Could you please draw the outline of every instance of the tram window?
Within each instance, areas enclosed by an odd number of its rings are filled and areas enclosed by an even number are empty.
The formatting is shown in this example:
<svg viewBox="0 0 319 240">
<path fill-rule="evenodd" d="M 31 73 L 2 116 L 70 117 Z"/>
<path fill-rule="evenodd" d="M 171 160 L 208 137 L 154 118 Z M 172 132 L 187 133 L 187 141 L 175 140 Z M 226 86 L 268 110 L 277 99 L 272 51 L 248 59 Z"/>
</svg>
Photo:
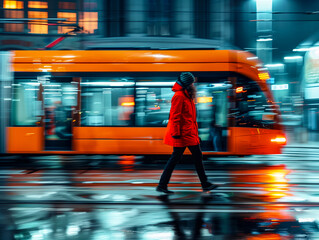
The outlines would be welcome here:
<svg viewBox="0 0 319 240">
<path fill-rule="evenodd" d="M 219 82 L 211 83 L 211 81 L 206 83 L 200 83 L 196 84 L 197 90 L 197 97 L 196 101 L 197 105 L 197 118 L 199 135 L 202 141 L 201 144 L 202 149 L 208 151 L 226 151 L 227 132 L 228 120 L 228 109 L 229 105 L 227 97 L 228 91 L 231 85 L 224 83 L 226 81 L 220 78 Z M 210 79 L 206 79 L 209 81 Z"/>
<path fill-rule="evenodd" d="M 135 103 L 134 98 L 134 82 L 123 79 L 105 78 L 89 78 L 82 80 L 81 87 L 82 106 L 81 121 L 81 126 L 128 126 L 133 124 L 134 108 Z"/>
<path fill-rule="evenodd" d="M 36 82 L 32 82 L 31 80 L 24 81 L 26 82 L 21 81 L 17 81 L 12 85 L 13 95 L 12 101 L 11 122 L 12 126 L 36 126 L 41 119 L 43 113 L 41 105 L 41 98 L 39 91 L 40 84 Z"/>
<path fill-rule="evenodd" d="M 169 113 L 171 105 L 171 99 L 175 93 L 171 90 L 172 86 L 168 87 L 138 87 L 136 90 L 136 125 L 141 126 L 157 126 L 162 127 L 167 125 L 168 121 Z"/>
<path fill-rule="evenodd" d="M 210 124 L 212 120 L 215 125 L 222 127 L 227 127 L 227 118 L 228 108 L 227 93 L 228 85 L 224 84 L 218 84 L 202 83 L 197 85 L 197 100 L 196 98 L 197 105 L 197 116 L 199 124 L 205 125 L 205 123 Z"/>
<path fill-rule="evenodd" d="M 271 103 L 268 102 L 266 97 L 256 82 L 245 78 L 239 78 L 237 82 L 237 89 L 241 89 L 236 92 L 236 109 L 235 114 L 236 122 L 236 126 L 246 127 L 269 128 L 274 128 L 274 125 L 277 118 L 276 113 L 273 111 L 274 107 Z"/>
</svg>

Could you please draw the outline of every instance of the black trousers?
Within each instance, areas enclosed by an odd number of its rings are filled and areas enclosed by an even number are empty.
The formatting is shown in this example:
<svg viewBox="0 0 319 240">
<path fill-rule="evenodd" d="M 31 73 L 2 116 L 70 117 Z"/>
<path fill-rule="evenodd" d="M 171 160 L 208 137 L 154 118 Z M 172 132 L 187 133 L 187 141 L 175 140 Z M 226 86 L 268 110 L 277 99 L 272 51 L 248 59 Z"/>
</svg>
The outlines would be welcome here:
<svg viewBox="0 0 319 240">
<path fill-rule="evenodd" d="M 173 171 L 176 165 L 181 159 L 186 148 L 187 147 L 173 147 L 173 152 L 165 167 L 160 179 L 159 186 L 163 188 L 166 188 L 169 181 L 171 177 Z M 203 159 L 202 152 L 200 148 L 200 145 L 196 145 L 194 146 L 188 146 L 188 147 L 192 154 L 192 158 L 195 165 L 196 170 L 201 183 L 202 187 L 206 187 L 210 185 L 207 178 L 203 164 Z"/>
</svg>

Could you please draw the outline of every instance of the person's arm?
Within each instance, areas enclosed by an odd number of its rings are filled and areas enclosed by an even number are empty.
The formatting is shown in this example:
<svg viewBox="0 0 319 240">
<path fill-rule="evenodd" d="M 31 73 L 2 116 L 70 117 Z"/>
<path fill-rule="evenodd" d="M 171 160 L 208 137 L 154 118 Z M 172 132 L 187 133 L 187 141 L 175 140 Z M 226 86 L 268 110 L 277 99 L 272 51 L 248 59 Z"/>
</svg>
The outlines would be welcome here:
<svg viewBox="0 0 319 240">
<path fill-rule="evenodd" d="M 172 126 L 173 130 L 172 133 L 172 137 L 176 139 L 180 138 L 181 135 L 180 124 L 182 116 L 183 100 L 183 96 L 177 95 L 175 95 L 172 99 L 170 115 L 171 115 Z"/>
</svg>

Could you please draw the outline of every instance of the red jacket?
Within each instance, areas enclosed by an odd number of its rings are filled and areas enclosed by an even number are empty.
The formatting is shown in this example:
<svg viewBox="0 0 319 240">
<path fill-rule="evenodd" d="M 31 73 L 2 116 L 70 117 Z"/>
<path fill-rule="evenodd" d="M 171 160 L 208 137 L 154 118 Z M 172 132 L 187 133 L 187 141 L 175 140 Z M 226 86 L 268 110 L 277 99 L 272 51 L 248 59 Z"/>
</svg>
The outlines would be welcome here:
<svg viewBox="0 0 319 240">
<path fill-rule="evenodd" d="M 175 93 L 172 99 L 171 104 L 170 115 L 169 120 L 164 138 L 164 143 L 170 145 L 174 147 L 184 147 L 197 145 L 200 143 L 198 133 L 198 127 L 196 119 L 196 110 L 194 102 L 191 98 L 186 90 L 176 82 L 172 89 Z M 180 136 L 180 139 L 175 139 L 171 136 Z"/>
</svg>

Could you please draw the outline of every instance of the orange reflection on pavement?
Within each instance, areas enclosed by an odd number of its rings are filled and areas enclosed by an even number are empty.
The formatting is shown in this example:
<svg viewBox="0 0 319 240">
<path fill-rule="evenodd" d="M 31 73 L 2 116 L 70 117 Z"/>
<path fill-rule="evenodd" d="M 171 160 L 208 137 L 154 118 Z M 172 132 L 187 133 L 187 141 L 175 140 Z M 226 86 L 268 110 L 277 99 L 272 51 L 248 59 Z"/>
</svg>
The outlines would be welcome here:
<svg viewBox="0 0 319 240">
<path fill-rule="evenodd" d="M 122 170 L 128 172 L 128 171 L 132 171 L 134 170 L 135 158 L 136 160 L 135 156 L 131 155 L 127 155 L 129 156 L 120 156 L 120 161 L 119 159 L 118 163 L 122 168 Z"/>
<path fill-rule="evenodd" d="M 248 240 L 291 240 L 291 237 L 289 237 L 281 236 L 280 234 L 270 233 L 263 233 L 265 234 L 260 234 L 257 236 L 249 236 L 244 239 Z"/>
<path fill-rule="evenodd" d="M 290 184 L 288 183 L 288 179 L 285 177 L 292 171 L 287 169 L 286 169 L 285 165 L 278 165 L 276 166 L 268 166 L 261 169 L 245 170 L 240 170 L 232 172 L 234 180 L 234 186 L 239 187 L 248 188 L 255 188 L 257 187 L 266 194 L 259 194 L 243 193 L 248 195 L 251 197 L 261 197 L 268 201 L 275 201 L 280 198 L 292 195 L 289 192 L 289 188 Z M 256 184 L 250 184 L 254 182 Z"/>
</svg>

